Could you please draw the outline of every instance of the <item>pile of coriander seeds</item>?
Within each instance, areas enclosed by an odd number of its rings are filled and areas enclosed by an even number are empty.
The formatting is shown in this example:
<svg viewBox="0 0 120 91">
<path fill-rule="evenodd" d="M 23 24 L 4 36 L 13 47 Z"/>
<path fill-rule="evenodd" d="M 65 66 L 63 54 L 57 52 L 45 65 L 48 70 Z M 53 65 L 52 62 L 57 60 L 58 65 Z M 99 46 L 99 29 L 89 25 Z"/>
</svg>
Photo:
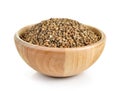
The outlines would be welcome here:
<svg viewBox="0 0 120 91">
<path fill-rule="evenodd" d="M 46 47 L 63 48 L 73 48 L 85 46 L 90 45 L 94 43 L 95 43 L 101 39 L 101 36 L 92 30 L 94 29 L 86 25 L 79 23 L 78 21 L 66 18 L 50 18 L 50 19 L 42 21 L 39 23 L 34 25 L 28 30 L 27 30 L 20 35 L 20 38 L 25 41 L 30 43 L 33 44 Z"/>
</svg>

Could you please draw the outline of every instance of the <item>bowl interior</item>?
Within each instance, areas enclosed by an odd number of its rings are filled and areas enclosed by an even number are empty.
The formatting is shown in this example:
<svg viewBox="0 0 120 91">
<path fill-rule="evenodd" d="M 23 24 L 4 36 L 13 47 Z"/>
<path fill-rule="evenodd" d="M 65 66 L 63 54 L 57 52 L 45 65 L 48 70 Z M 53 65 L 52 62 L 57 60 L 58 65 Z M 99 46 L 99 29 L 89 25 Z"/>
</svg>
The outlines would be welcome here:
<svg viewBox="0 0 120 91">
<path fill-rule="evenodd" d="M 19 30 L 15 35 L 18 39 L 19 41 L 24 42 L 22 43 L 29 46 L 29 47 L 33 46 L 32 47 L 40 48 L 38 47 L 43 48 L 47 48 L 48 50 L 51 49 L 49 50 L 53 49 L 51 50 L 56 49 L 62 51 L 62 49 L 71 49 L 69 50 L 74 49 L 72 50 L 76 49 L 76 48 L 59 48 L 45 47 L 41 46 L 32 44 L 27 42 L 23 40 L 19 37 L 22 33 L 30 29 L 33 25 L 29 25 Z M 87 26 L 91 29 L 93 30 L 91 31 L 93 31 L 97 34 L 101 36 L 101 39 L 95 43 L 94 43 L 90 45 L 79 47 L 77 47 L 77 49 L 82 49 L 86 48 L 89 47 L 87 48 L 92 47 L 98 45 L 100 44 L 98 43 L 101 43 L 104 39 L 105 41 L 105 37 L 106 38 L 104 33 L 100 30 L 94 27 L 86 25 Z"/>
</svg>

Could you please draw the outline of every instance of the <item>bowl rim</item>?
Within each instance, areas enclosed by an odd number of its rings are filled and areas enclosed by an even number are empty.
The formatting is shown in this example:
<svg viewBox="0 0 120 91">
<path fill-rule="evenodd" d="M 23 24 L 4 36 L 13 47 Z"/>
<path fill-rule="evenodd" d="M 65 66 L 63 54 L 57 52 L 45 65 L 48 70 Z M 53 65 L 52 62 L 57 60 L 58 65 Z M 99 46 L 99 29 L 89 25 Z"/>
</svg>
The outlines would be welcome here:
<svg viewBox="0 0 120 91">
<path fill-rule="evenodd" d="M 22 28 L 18 31 L 16 32 L 14 36 L 14 40 L 19 42 L 21 44 L 27 47 L 36 49 L 41 50 L 51 51 L 55 51 L 64 52 L 65 50 L 70 51 L 75 50 L 75 51 L 79 50 L 77 51 L 82 50 L 83 50 L 87 49 L 92 48 L 101 44 L 103 43 L 101 42 L 105 42 L 106 38 L 105 34 L 103 34 L 105 33 L 100 30 L 92 26 L 87 25 L 87 26 L 95 29 L 95 31 L 99 32 L 101 35 L 101 39 L 98 41 L 90 45 L 80 47 L 72 48 L 61 48 L 47 47 L 36 45 L 29 43 L 21 39 L 19 36 L 22 31 L 24 31 L 30 27 L 34 25 L 32 24 L 33 25 L 29 25 Z"/>
</svg>

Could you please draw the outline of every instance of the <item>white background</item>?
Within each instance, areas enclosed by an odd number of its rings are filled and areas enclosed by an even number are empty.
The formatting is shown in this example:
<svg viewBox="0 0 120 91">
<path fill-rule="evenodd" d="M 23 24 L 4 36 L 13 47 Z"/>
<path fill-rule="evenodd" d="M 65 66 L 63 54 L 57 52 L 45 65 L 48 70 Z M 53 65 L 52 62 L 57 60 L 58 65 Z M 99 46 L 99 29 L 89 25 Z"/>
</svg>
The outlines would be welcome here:
<svg viewBox="0 0 120 91">
<path fill-rule="evenodd" d="M 120 52 L 119 54 L 120 48 L 120 4 L 119 0 L 0 0 L 0 91 L 55 91 L 120 91 Z M 80 75 L 68 78 L 62 78 L 64 79 L 59 78 L 55 78 L 47 77 L 38 73 L 31 68 L 22 60 L 17 51 L 14 44 L 14 39 L 13 39 L 15 32 L 16 32 L 21 28 L 27 25 L 37 23 L 41 21 L 42 20 L 51 18 L 52 17 L 60 17 L 69 18 L 77 20 L 82 23 L 94 26 L 100 29 L 105 33 L 107 37 L 106 44 L 105 48 L 102 54 L 95 64 L 81 74 Z"/>
</svg>

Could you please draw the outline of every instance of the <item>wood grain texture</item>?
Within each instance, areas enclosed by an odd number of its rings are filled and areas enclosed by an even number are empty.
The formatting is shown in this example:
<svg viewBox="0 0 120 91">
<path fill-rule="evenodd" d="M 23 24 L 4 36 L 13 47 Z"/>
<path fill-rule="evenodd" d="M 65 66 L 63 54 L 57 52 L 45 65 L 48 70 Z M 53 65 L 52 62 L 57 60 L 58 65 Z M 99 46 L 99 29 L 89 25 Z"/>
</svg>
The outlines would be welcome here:
<svg viewBox="0 0 120 91">
<path fill-rule="evenodd" d="M 28 26 L 23 28 L 15 34 L 14 38 L 16 46 L 17 49 L 20 55 L 27 64 L 37 71 L 46 75 L 56 77 L 64 77 L 76 75 L 88 68 L 98 59 L 102 52 L 104 48 L 105 42 L 105 37 L 104 33 L 95 28 L 94 27 L 94 32 L 99 33 L 101 36 L 102 37 L 101 40 L 96 43 L 93 44 L 88 46 L 77 48 L 54 48 L 44 47 L 36 45 L 31 44 L 26 42 L 21 39 L 20 39 L 19 35 L 23 32 L 29 29 L 32 26 Z M 93 28 L 92 26 L 91 28 Z"/>
<path fill-rule="evenodd" d="M 89 48 L 75 50 L 71 50 L 65 49 L 65 62 L 64 66 L 65 64 L 64 69 L 65 67 L 64 72 L 64 76 L 75 75 L 79 74 L 81 72 L 91 66 L 98 58 L 103 50 L 105 44 L 104 43 L 100 43 L 102 44 Z"/>
</svg>

